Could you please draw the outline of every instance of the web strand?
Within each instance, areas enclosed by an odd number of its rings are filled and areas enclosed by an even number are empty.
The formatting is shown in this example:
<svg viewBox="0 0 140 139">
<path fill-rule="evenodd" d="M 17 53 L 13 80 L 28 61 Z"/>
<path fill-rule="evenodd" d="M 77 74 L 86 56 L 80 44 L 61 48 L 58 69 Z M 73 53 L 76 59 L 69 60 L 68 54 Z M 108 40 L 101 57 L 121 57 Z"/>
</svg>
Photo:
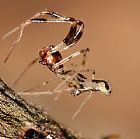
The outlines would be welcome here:
<svg viewBox="0 0 140 139">
<path fill-rule="evenodd" d="M 72 117 L 72 120 L 75 119 L 75 118 L 80 112 L 89 99 L 92 97 L 93 92 L 91 90 L 89 94 L 83 102 L 82 102 L 80 106 L 77 110 Z"/>
</svg>

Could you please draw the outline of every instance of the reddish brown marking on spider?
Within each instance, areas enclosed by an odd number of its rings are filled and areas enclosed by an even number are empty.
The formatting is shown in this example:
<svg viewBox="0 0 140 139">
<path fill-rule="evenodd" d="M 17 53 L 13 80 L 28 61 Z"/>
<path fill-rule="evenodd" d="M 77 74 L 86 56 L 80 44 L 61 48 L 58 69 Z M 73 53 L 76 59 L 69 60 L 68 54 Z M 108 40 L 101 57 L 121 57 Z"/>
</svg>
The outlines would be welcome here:
<svg viewBox="0 0 140 139">
<path fill-rule="evenodd" d="M 50 51 L 52 46 L 48 46 L 50 47 L 43 47 L 39 52 L 39 57 L 40 55 L 39 62 L 40 64 L 45 65 L 53 72 L 55 72 L 55 70 L 62 68 L 63 68 L 63 64 L 58 66 L 59 67 L 53 68 L 53 65 L 61 61 L 62 59 L 62 57 L 59 51 L 53 52 L 53 53 Z"/>
</svg>

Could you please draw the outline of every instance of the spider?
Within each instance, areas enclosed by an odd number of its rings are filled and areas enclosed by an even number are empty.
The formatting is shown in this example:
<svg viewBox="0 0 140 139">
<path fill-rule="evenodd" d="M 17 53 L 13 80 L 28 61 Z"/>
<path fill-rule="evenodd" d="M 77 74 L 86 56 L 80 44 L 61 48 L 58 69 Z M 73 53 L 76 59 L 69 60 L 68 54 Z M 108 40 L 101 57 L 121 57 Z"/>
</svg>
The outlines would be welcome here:
<svg viewBox="0 0 140 139">
<path fill-rule="evenodd" d="M 82 36 L 84 28 L 84 26 L 83 22 L 72 17 L 66 17 L 59 14 L 55 12 L 49 11 L 45 11 L 38 13 L 25 22 L 21 24 L 21 25 L 4 36 L 4 38 L 6 37 L 18 29 L 20 29 L 20 31 L 19 35 L 17 39 L 12 45 L 4 61 L 6 63 L 13 51 L 16 45 L 20 40 L 23 34 L 23 31 L 26 26 L 32 23 L 70 23 L 71 25 L 70 29 L 67 36 L 66 36 L 60 44 L 56 45 L 50 45 L 46 47 L 41 48 L 39 51 L 39 57 L 37 57 L 31 61 L 19 75 L 16 79 L 13 84 L 13 86 L 15 86 L 28 69 L 38 61 L 39 61 L 39 63 L 45 66 L 51 70 L 56 76 L 62 79 L 67 83 L 69 92 L 75 96 L 82 94 L 80 93 L 98 91 L 108 96 L 111 92 L 111 88 L 108 82 L 104 80 L 96 80 L 95 77 L 95 71 L 91 69 L 92 73 L 92 80 L 88 80 L 84 75 L 75 70 L 66 70 L 64 67 L 64 63 L 65 63 L 71 59 L 81 54 L 83 54 L 84 59 L 83 57 L 82 65 L 85 65 L 85 61 L 87 53 L 88 51 L 89 53 L 89 48 L 82 49 L 76 52 L 65 58 L 62 58 L 61 52 L 68 49 L 78 42 Z M 42 16 L 46 15 L 52 17 L 50 18 L 41 18 L 38 16 Z M 50 82 L 48 81 L 47 81 L 42 84 L 44 85 Z M 85 70 L 88 72 L 91 70 Z"/>
</svg>

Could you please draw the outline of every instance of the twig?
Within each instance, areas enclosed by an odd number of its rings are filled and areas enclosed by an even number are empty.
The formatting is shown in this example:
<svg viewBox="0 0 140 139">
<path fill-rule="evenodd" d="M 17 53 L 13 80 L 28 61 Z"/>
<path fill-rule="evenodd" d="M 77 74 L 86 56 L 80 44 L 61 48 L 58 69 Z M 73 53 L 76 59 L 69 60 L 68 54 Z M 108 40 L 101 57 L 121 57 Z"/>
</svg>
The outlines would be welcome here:
<svg viewBox="0 0 140 139">
<path fill-rule="evenodd" d="M 32 138 L 41 139 L 79 139 L 83 138 L 78 135 L 78 134 L 71 130 L 66 128 L 59 123 L 54 120 L 44 111 L 40 109 L 35 107 L 28 103 L 23 99 L 19 96 L 10 88 L 0 79 L 0 138 L 7 139 L 20 139 L 27 138 L 34 139 Z"/>
</svg>

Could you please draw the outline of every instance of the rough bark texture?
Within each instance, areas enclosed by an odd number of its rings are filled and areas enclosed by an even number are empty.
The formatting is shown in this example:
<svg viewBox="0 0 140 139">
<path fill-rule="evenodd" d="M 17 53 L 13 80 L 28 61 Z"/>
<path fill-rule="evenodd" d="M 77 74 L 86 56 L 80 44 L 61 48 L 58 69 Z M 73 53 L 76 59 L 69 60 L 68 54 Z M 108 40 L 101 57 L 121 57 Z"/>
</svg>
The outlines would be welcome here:
<svg viewBox="0 0 140 139">
<path fill-rule="evenodd" d="M 9 139 L 7 138 L 14 139 L 80 139 L 81 137 L 76 133 L 71 130 L 64 127 L 59 123 L 54 120 L 45 112 L 29 104 L 23 99 L 19 96 L 10 88 L 0 79 L 0 139 Z"/>
</svg>

